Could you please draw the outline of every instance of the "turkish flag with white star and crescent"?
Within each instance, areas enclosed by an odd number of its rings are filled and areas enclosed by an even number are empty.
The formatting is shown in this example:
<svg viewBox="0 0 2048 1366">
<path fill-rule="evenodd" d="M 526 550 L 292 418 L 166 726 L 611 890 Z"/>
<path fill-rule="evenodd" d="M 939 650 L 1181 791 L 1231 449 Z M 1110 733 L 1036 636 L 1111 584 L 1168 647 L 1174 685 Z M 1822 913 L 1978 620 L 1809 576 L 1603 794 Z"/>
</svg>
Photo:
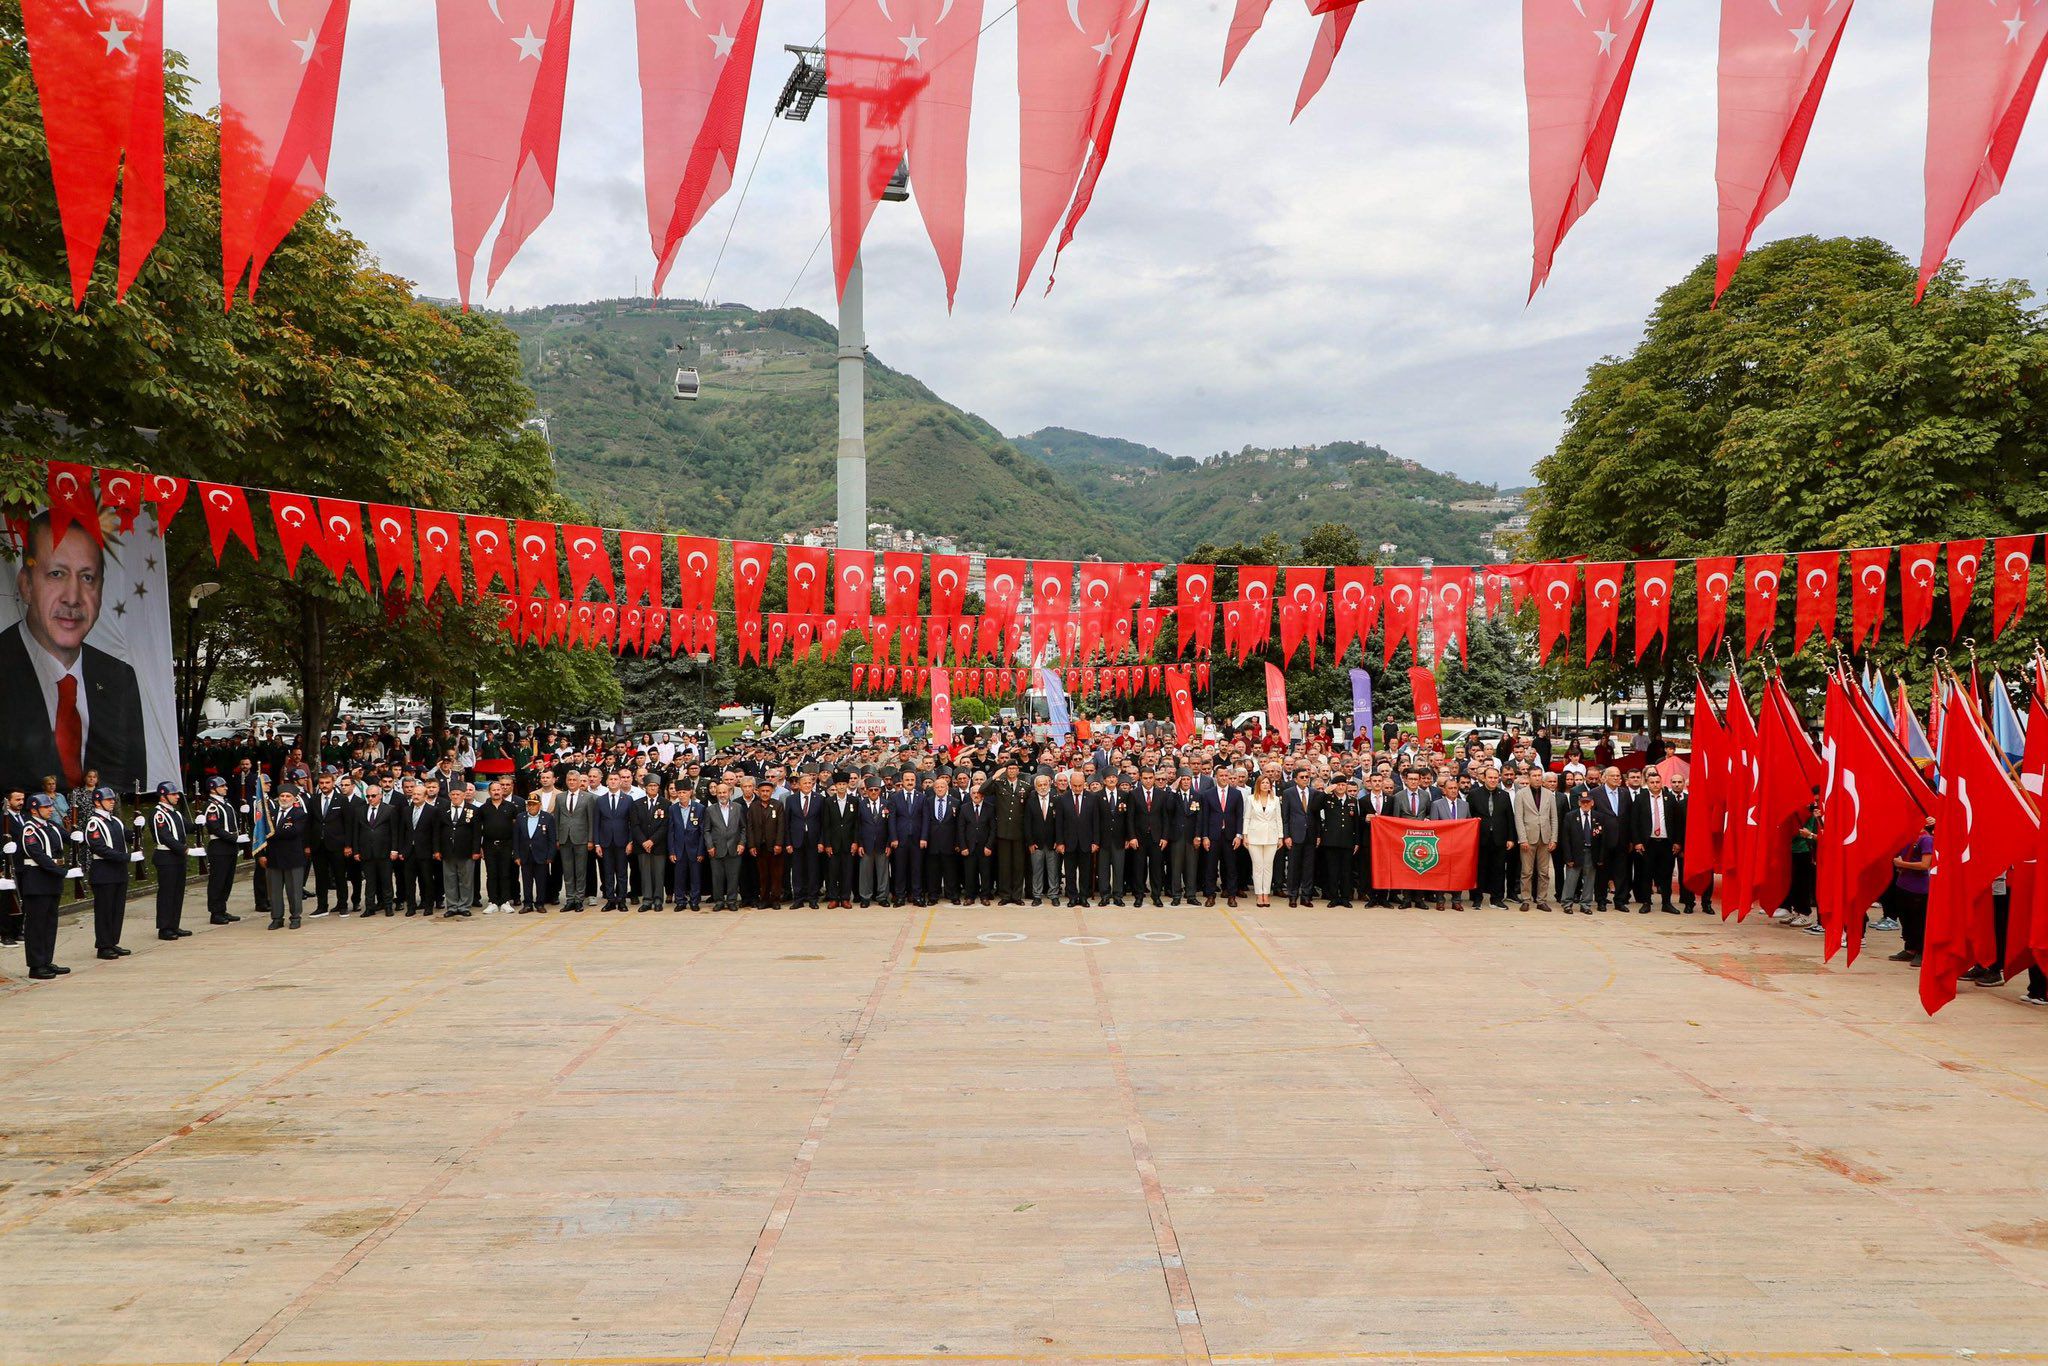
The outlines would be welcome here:
<svg viewBox="0 0 2048 1366">
<path fill-rule="evenodd" d="M 1440 662 L 1446 654 L 1455 651 L 1462 666 L 1469 661 L 1468 640 L 1469 607 L 1472 597 L 1472 576 L 1470 567 L 1437 568 L 1433 573 L 1434 599 L 1432 607 L 1433 645 L 1436 660 Z"/>
<path fill-rule="evenodd" d="M 458 291 L 465 310 L 469 304 L 476 257 L 491 225 L 503 215 L 486 278 L 486 291 L 494 286 L 511 258 L 552 211 L 573 14 L 575 0 L 437 0 L 440 64 L 446 118 Z"/>
<path fill-rule="evenodd" d="M 1148 0 L 1021 0 L 1018 9 L 1018 82 L 1020 110 L 1022 234 L 1016 295 L 1020 297 L 1037 262 L 1064 214 L 1061 249 L 1067 244 L 1086 209 L 1108 152 L 1131 64 L 1143 26 Z"/>
<path fill-rule="evenodd" d="M 1383 663 L 1389 662 L 1403 641 L 1413 645 L 1415 628 L 1420 614 L 1420 597 L 1422 590 L 1423 570 L 1412 567 L 1397 567 L 1384 570 L 1383 608 L 1384 612 Z"/>
<path fill-rule="evenodd" d="M 1931 620 L 1936 571 L 1937 544 L 1921 543 L 1900 547 L 1901 576 L 1900 580 L 1903 644 L 1909 645 L 1918 633 Z"/>
<path fill-rule="evenodd" d="M 827 570 L 827 552 L 823 547 L 787 547 L 785 557 L 788 608 L 793 615 L 821 615 L 825 609 L 825 585 Z"/>
<path fill-rule="evenodd" d="M 2040 0 L 1987 4 L 1982 0 L 1934 0 L 1929 68 L 1929 104 L 1925 166 L 1925 226 L 1918 295 L 1945 262 L 1952 240 L 1977 209 L 2001 191 L 2048 58 L 2048 12 L 2039 8 Z"/>
<path fill-rule="evenodd" d="M 620 532 L 619 539 L 622 569 L 623 601 L 630 603 L 661 603 L 665 596 L 663 585 L 663 543 L 661 535 L 645 532 Z"/>
<path fill-rule="evenodd" d="M 522 519 L 515 523 L 519 594 L 530 597 L 545 592 L 548 596 L 560 599 L 561 593 L 557 566 L 556 525 L 549 522 Z"/>
<path fill-rule="evenodd" d="M 24 0 L 22 9 L 33 77 L 38 91 L 58 208 L 70 269 L 74 308 L 82 307 L 118 185 L 123 194 L 116 298 L 123 298 L 164 229 L 164 79 L 163 4 L 144 0 Z"/>
<path fill-rule="evenodd" d="M 641 96 L 645 184 L 651 246 L 658 264 L 653 289 L 659 295 L 686 237 L 731 187 L 743 133 L 745 110 L 762 12 L 762 0 L 635 0 Z"/>
<path fill-rule="evenodd" d="M 229 307 L 245 274 L 252 300 L 268 258 L 305 211 L 324 194 L 350 0 L 218 0 L 218 49 L 221 110 L 221 178 L 224 305 Z"/>
<path fill-rule="evenodd" d="M 611 560 L 606 548 L 601 529 L 594 526 L 565 525 L 560 529 L 570 577 L 570 595 L 572 599 L 582 599 L 589 584 L 594 581 L 601 583 L 606 597 L 617 597 Z"/>
<path fill-rule="evenodd" d="M 1641 662 L 1652 640 L 1660 641 L 1660 654 L 1669 654 L 1669 617 L 1672 591 L 1675 580 L 1675 562 L 1670 560 L 1637 561 L 1635 568 L 1635 659 Z"/>
<path fill-rule="evenodd" d="M 1775 628 L 1783 563 L 1783 555 L 1749 555 L 1743 562 L 1744 596 L 1745 655 L 1753 654 L 1757 646 L 1770 638 Z"/>
<path fill-rule="evenodd" d="M 1930 878 L 1919 986 L 1922 1005 L 1930 1015 L 1953 999 L 1960 974 L 1976 966 L 1999 963 L 1992 895 L 1993 883 L 2036 848 L 2041 826 L 2037 812 L 2016 783 L 2001 754 L 1982 728 L 1975 700 L 1964 687 L 1949 691 L 1942 722 L 1941 786 L 1935 814 L 1934 865 Z"/>
<path fill-rule="evenodd" d="M 416 535 L 420 564 L 422 601 L 430 599 L 438 586 L 445 582 L 456 603 L 462 603 L 464 588 L 459 546 L 462 539 L 456 514 L 419 509 L 415 511 Z"/>
<path fill-rule="evenodd" d="M 1961 622 L 1968 611 L 1985 548 L 1985 541 L 1980 539 L 1948 542 L 1945 548 L 1948 572 L 1949 594 L 1953 639 L 1959 634 Z"/>
<path fill-rule="evenodd" d="M 1598 563 L 1585 566 L 1586 604 L 1585 657 L 1589 665 L 1603 643 L 1611 646 L 1618 638 L 1618 627 L 1623 583 L 1627 566 L 1621 563 Z"/>
<path fill-rule="evenodd" d="M 1860 651 L 1867 641 L 1875 641 L 1883 619 L 1890 549 L 1885 547 L 1851 550 L 1849 560 L 1851 577 L 1852 611 L 1851 649 Z"/>
<path fill-rule="evenodd" d="M 412 594 L 415 583 L 412 511 L 409 507 L 371 503 L 368 508 L 373 540 L 376 547 L 380 586 L 388 592 L 395 577 L 402 573 L 408 597 Z"/>
<path fill-rule="evenodd" d="M 287 577 L 295 579 L 302 554 L 307 548 L 315 548 L 317 554 L 324 539 L 318 514 L 312 499 L 304 495 L 273 492 L 269 500 L 274 524 L 278 535 Z"/>
<path fill-rule="evenodd" d="M 1708 659 L 1724 637 L 1728 599 L 1737 561 L 1732 555 L 1700 558 L 1695 564 L 1697 631 L 1697 652 L 1702 660 Z"/>
<path fill-rule="evenodd" d="M 944 275 L 949 309 L 957 287 L 963 245 L 969 124 L 983 0 L 843 0 L 828 10 L 826 49 L 829 116 L 829 172 L 835 278 L 842 295 L 873 211 L 900 163 L 908 160 L 912 191 Z"/>
<path fill-rule="evenodd" d="M 1838 602 L 1839 551 L 1802 552 L 1796 560 L 1797 586 L 1793 648 L 1795 654 L 1816 629 L 1831 644 L 1835 638 Z"/>
<path fill-rule="evenodd" d="M 1844 28 L 1856 0 L 1821 0 L 1787 7 L 1782 0 L 1723 0 L 1718 76 L 1719 132 L 1716 173 L 1719 190 L 1719 234 L 1715 299 L 1725 291 L 1762 220 L 1788 197 Z"/>
<path fill-rule="evenodd" d="M 2032 534 L 1997 538 L 1992 544 L 1996 574 L 1993 595 L 1993 640 L 2023 614 L 2029 585 L 2033 547 L 2036 539 Z"/>
<path fill-rule="evenodd" d="M 744 617 L 752 617 L 759 613 L 761 597 L 767 583 L 773 555 L 773 546 L 765 543 L 734 542 L 732 549 L 734 611 Z"/>
<path fill-rule="evenodd" d="M 100 507 L 117 515 L 117 530 L 124 535 L 132 532 L 142 503 L 142 476 L 131 471 L 100 469 L 98 473 Z"/>
<path fill-rule="evenodd" d="M 1568 639 L 1571 621 L 1571 609 L 1578 590 L 1579 565 L 1575 563 L 1554 563 L 1536 566 L 1538 620 L 1539 628 L 1539 660 L 1546 662 L 1551 651 L 1556 645 Z"/>
<path fill-rule="evenodd" d="M 1573 225 L 1597 200 L 1646 23 L 1654 0 L 1523 0 L 1523 37 L 1534 241 L 1531 298 L 1548 278 L 1556 250 Z"/>
<path fill-rule="evenodd" d="M 361 528 L 361 505 L 352 501 L 321 498 L 318 502 L 323 541 L 314 544 L 315 550 L 338 583 L 343 581 L 344 570 L 352 571 L 366 591 L 370 589 L 367 547 Z"/>
<path fill-rule="evenodd" d="M 835 588 L 834 612 L 856 628 L 866 625 L 872 611 L 872 580 L 875 556 L 870 551 L 841 549 L 834 552 Z"/>
<path fill-rule="evenodd" d="M 509 524 L 506 519 L 469 516 L 465 521 L 472 576 L 479 593 L 488 592 L 494 582 L 501 582 L 508 593 L 516 591 L 517 571 L 510 545 Z"/>
</svg>

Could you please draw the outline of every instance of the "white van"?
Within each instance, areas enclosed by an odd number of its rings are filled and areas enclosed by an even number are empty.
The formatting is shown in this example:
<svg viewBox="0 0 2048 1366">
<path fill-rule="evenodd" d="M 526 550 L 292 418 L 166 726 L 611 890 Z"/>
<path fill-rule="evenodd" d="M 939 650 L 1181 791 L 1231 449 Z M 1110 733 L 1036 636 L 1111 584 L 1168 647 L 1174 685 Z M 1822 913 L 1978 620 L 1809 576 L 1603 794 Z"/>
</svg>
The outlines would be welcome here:
<svg viewBox="0 0 2048 1366">
<path fill-rule="evenodd" d="M 851 734 L 857 743 L 866 743 L 879 738 L 900 739 L 904 733 L 903 705 L 899 700 L 857 701 L 836 700 L 810 703 L 779 723 L 772 737 L 779 740 L 824 738 L 829 739 Z"/>
</svg>

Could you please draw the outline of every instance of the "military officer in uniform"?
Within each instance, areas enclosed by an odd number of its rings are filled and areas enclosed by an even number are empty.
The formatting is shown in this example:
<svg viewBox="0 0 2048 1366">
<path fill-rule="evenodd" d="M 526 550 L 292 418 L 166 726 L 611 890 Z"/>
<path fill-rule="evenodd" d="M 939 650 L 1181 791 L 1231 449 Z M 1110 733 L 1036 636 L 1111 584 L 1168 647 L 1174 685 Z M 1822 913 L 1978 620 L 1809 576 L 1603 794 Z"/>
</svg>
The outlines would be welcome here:
<svg viewBox="0 0 2048 1366">
<path fill-rule="evenodd" d="M 228 913 L 227 906 L 242 845 L 247 842 L 247 834 L 241 828 L 235 803 L 229 798 L 227 780 L 216 775 L 208 781 L 209 796 L 204 814 L 208 870 L 207 904 L 210 924 L 235 923 L 241 918 Z"/>
<path fill-rule="evenodd" d="M 93 811 L 84 825 L 84 843 L 89 861 L 87 880 L 92 889 L 97 956 L 105 961 L 128 956 L 132 951 L 120 946 L 130 869 L 129 843 L 116 809 L 117 795 L 111 788 L 99 787 L 93 792 Z"/>
<path fill-rule="evenodd" d="M 158 938 L 170 942 L 193 934 L 181 927 L 190 847 L 187 817 L 180 807 L 182 794 L 173 782 L 160 782 L 157 787 L 158 804 L 151 817 L 150 827 L 154 845 L 152 859 L 157 878 L 156 923 Z"/>
<path fill-rule="evenodd" d="M 66 878 L 65 837 L 53 820 L 54 800 L 39 792 L 27 800 L 27 818 L 22 827 L 18 878 L 24 917 L 23 937 L 29 975 L 33 980 L 48 980 L 71 971 L 53 962 L 59 899 Z"/>
<path fill-rule="evenodd" d="M 12 947 L 22 940 L 24 913 L 19 886 L 22 860 L 21 843 L 28 818 L 23 787 L 6 787 L 4 803 L 0 803 L 0 946 Z"/>
</svg>

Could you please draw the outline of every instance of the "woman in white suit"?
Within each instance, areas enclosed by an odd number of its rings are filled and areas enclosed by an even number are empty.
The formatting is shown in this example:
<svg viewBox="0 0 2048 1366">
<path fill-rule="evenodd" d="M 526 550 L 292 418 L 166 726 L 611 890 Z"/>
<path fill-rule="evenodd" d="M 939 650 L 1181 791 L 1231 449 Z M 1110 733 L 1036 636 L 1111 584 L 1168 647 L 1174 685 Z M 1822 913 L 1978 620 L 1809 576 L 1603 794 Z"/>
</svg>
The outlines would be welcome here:
<svg viewBox="0 0 2048 1366">
<path fill-rule="evenodd" d="M 1271 778 L 1262 772 L 1256 779 L 1251 797 L 1246 803 L 1243 837 L 1251 858 L 1253 886 L 1257 906 L 1268 907 L 1275 857 L 1283 838 L 1284 826 L 1280 801 L 1274 792 Z"/>
</svg>

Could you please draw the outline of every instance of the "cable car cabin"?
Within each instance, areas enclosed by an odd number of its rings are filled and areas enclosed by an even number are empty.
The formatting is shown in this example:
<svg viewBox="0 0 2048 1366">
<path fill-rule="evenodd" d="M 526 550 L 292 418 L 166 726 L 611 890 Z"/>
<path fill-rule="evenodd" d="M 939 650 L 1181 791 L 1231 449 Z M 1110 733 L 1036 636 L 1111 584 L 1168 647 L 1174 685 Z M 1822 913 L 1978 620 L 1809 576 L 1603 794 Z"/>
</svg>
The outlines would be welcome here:
<svg viewBox="0 0 2048 1366">
<path fill-rule="evenodd" d="M 700 379 L 697 369 L 680 369 L 676 372 L 674 397 L 678 400 L 687 401 L 699 400 L 700 395 Z"/>
</svg>

